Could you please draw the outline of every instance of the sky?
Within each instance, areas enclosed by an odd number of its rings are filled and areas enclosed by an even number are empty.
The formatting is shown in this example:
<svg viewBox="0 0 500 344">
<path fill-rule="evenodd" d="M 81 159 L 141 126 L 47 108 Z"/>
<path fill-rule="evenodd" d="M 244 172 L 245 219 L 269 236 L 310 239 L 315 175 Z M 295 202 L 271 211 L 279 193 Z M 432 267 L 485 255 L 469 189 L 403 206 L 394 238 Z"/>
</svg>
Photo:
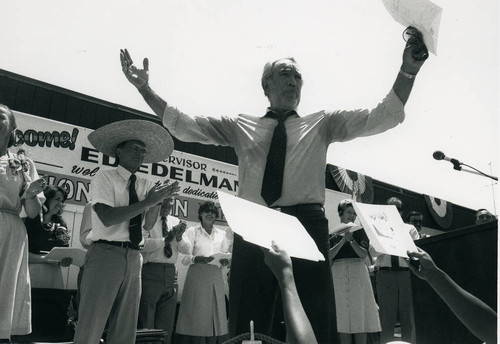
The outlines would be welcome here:
<svg viewBox="0 0 500 344">
<path fill-rule="evenodd" d="M 268 104 L 260 85 L 261 70 L 267 61 L 282 57 L 294 56 L 301 67 L 304 81 L 299 114 L 304 115 L 320 110 L 373 108 L 390 90 L 398 72 L 405 43 L 402 38 L 404 27 L 392 19 L 380 0 L 153 0 L 147 1 L 103 0 L 0 0 L 2 18 L 0 68 L 12 72 L 125 106 L 152 113 L 134 87 L 129 84 L 122 73 L 119 60 L 119 49 L 128 48 L 136 64 L 141 66 L 143 57 L 148 57 L 150 64 L 150 86 L 171 104 L 190 115 L 235 116 L 240 113 L 263 115 Z M 451 162 L 433 160 L 432 153 L 438 150 L 486 173 L 498 176 L 499 56 L 498 1 L 482 0 L 480 6 L 465 0 L 434 0 L 443 9 L 436 55 L 431 55 L 416 78 L 414 88 L 406 107 L 406 119 L 401 125 L 383 134 L 331 145 L 327 159 L 328 163 L 350 169 L 387 183 L 474 209 L 485 208 L 498 214 L 498 183 L 476 174 L 453 170 Z"/>
</svg>

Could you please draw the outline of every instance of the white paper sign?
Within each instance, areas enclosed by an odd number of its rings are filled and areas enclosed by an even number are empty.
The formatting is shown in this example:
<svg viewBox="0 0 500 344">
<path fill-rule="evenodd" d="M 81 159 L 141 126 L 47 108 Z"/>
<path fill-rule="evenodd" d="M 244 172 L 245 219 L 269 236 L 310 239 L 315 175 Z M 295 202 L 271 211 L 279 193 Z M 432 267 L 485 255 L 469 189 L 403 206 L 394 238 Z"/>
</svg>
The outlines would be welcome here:
<svg viewBox="0 0 500 344">
<path fill-rule="evenodd" d="M 392 17 L 399 23 L 406 27 L 411 26 L 416 28 L 422 32 L 424 41 L 429 51 L 436 55 L 437 53 L 437 45 L 439 29 L 442 12 L 442 8 L 427 0 L 382 0 L 384 5 Z"/>
<path fill-rule="evenodd" d="M 405 224 L 401 218 L 397 208 L 393 205 L 376 205 L 354 202 L 353 205 L 357 215 L 362 224 L 374 250 L 380 253 L 398 256 L 408 259 L 407 251 L 417 251 L 417 248 L 410 234 L 410 230 L 413 226 Z"/>
<path fill-rule="evenodd" d="M 73 260 L 72 264 L 77 266 L 81 266 L 84 264 L 84 260 L 87 250 L 78 248 L 66 247 L 54 247 L 47 255 L 42 258 L 49 260 L 61 261 L 64 258 L 71 257 Z"/>
<path fill-rule="evenodd" d="M 209 264 L 221 267 L 222 265 L 220 261 L 223 259 L 231 260 L 231 253 L 220 252 L 213 255 L 212 255 L 214 258 L 215 259 L 208 263 Z"/>
<path fill-rule="evenodd" d="M 220 191 L 218 191 L 219 200 L 226 219 L 232 230 L 236 233 L 242 236 L 244 240 L 268 249 L 270 249 L 273 240 L 292 257 L 300 258 L 315 261 L 323 261 L 324 257 L 317 247 L 317 245 L 297 218 L 266 207 Z"/>
</svg>

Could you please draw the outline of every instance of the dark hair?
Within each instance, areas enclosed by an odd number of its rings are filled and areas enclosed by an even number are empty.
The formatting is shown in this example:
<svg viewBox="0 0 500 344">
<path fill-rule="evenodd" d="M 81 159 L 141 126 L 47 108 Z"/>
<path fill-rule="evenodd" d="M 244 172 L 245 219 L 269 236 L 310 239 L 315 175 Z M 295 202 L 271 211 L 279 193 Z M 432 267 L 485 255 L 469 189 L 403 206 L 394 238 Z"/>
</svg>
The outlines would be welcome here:
<svg viewBox="0 0 500 344">
<path fill-rule="evenodd" d="M 219 211 L 215 203 L 211 201 L 206 201 L 199 206 L 198 213 L 198 218 L 200 222 L 202 221 L 201 214 L 203 212 L 211 212 L 217 215 L 215 216 L 218 217 L 219 217 Z"/>
<path fill-rule="evenodd" d="M 65 188 L 55 185 L 48 185 L 44 191 L 44 195 L 46 199 L 44 203 L 44 205 L 47 209 L 47 211 L 44 210 L 44 214 L 48 211 L 48 207 L 49 203 L 52 199 L 56 197 L 58 191 L 59 192 L 63 195 L 63 202 L 66 201 L 68 193 L 67 192 Z M 51 221 L 66 226 L 65 222 L 62 218 L 60 213 L 59 213 L 52 215 Z"/>
<path fill-rule="evenodd" d="M 410 219 L 413 216 L 423 216 L 423 214 L 421 212 L 417 211 L 411 211 L 408 216 Z"/>
<path fill-rule="evenodd" d="M 16 122 L 15 117 L 10 109 L 10 108 L 3 104 L 0 104 L 0 112 L 2 112 L 6 114 L 9 119 L 12 131 L 9 135 L 9 139 L 7 144 L 7 148 L 9 148 L 15 145 L 16 137 L 15 135 L 17 126 Z"/>
<path fill-rule="evenodd" d="M 264 67 L 261 79 L 261 84 L 264 91 L 266 98 L 268 95 L 266 88 L 267 90 L 267 80 L 272 77 L 272 75 L 274 71 L 275 65 L 280 61 L 284 60 L 288 60 L 294 63 L 295 64 L 297 64 L 296 60 L 292 57 L 287 57 L 285 58 L 281 58 L 274 61 L 267 62 Z"/>
<path fill-rule="evenodd" d="M 345 210 L 349 207 L 353 207 L 353 203 L 352 205 L 353 200 L 351 199 L 345 199 L 341 201 L 340 201 L 338 205 L 338 212 L 339 216 L 342 216 Z"/>
</svg>

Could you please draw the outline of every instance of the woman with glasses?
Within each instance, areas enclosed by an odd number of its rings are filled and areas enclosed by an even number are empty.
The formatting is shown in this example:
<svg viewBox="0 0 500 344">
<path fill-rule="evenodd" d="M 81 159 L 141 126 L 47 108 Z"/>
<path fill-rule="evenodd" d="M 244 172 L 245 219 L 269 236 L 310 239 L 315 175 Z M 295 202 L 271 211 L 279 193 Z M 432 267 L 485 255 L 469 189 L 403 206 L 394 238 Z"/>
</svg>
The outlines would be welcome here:
<svg viewBox="0 0 500 344">
<path fill-rule="evenodd" d="M 214 222 L 219 215 L 219 211 L 214 202 L 208 201 L 200 205 L 198 212 L 199 226 L 188 228 L 183 236 L 190 245 L 191 254 L 184 256 L 182 263 L 189 266 L 184 285 L 176 329 L 176 344 L 221 343 L 227 339 L 228 335 L 226 309 L 222 268 L 229 263 L 229 259 L 215 259 L 214 255 L 220 253 L 229 253 L 231 245 L 231 241 L 225 231 L 214 226 Z"/>
</svg>

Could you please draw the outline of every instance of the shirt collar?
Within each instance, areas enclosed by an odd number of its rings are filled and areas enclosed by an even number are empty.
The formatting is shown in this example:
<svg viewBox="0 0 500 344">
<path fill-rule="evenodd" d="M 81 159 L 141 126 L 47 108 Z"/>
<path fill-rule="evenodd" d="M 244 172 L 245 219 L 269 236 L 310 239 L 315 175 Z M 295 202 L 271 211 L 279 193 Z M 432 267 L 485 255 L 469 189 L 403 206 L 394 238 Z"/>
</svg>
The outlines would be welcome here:
<svg viewBox="0 0 500 344">
<path fill-rule="evenodd" d="M 123 167 L 124 166 L 119 165 L 116 169 L 117 173 L 125 180 L 129 180 L 132 173 Z"/>
<path fill-rule="evenodd" d="M 294 116 L 295 117 L 299 117 L 296 111 L 294 110 L 290 110 L 284 113 L 281 113 L 279 114 L 275 111 L 269 108 L 268 107 L 266 113 L 264 117 L 273 118 L 281 117 L 283 116 L 286 118 Z"/>
</svg>

